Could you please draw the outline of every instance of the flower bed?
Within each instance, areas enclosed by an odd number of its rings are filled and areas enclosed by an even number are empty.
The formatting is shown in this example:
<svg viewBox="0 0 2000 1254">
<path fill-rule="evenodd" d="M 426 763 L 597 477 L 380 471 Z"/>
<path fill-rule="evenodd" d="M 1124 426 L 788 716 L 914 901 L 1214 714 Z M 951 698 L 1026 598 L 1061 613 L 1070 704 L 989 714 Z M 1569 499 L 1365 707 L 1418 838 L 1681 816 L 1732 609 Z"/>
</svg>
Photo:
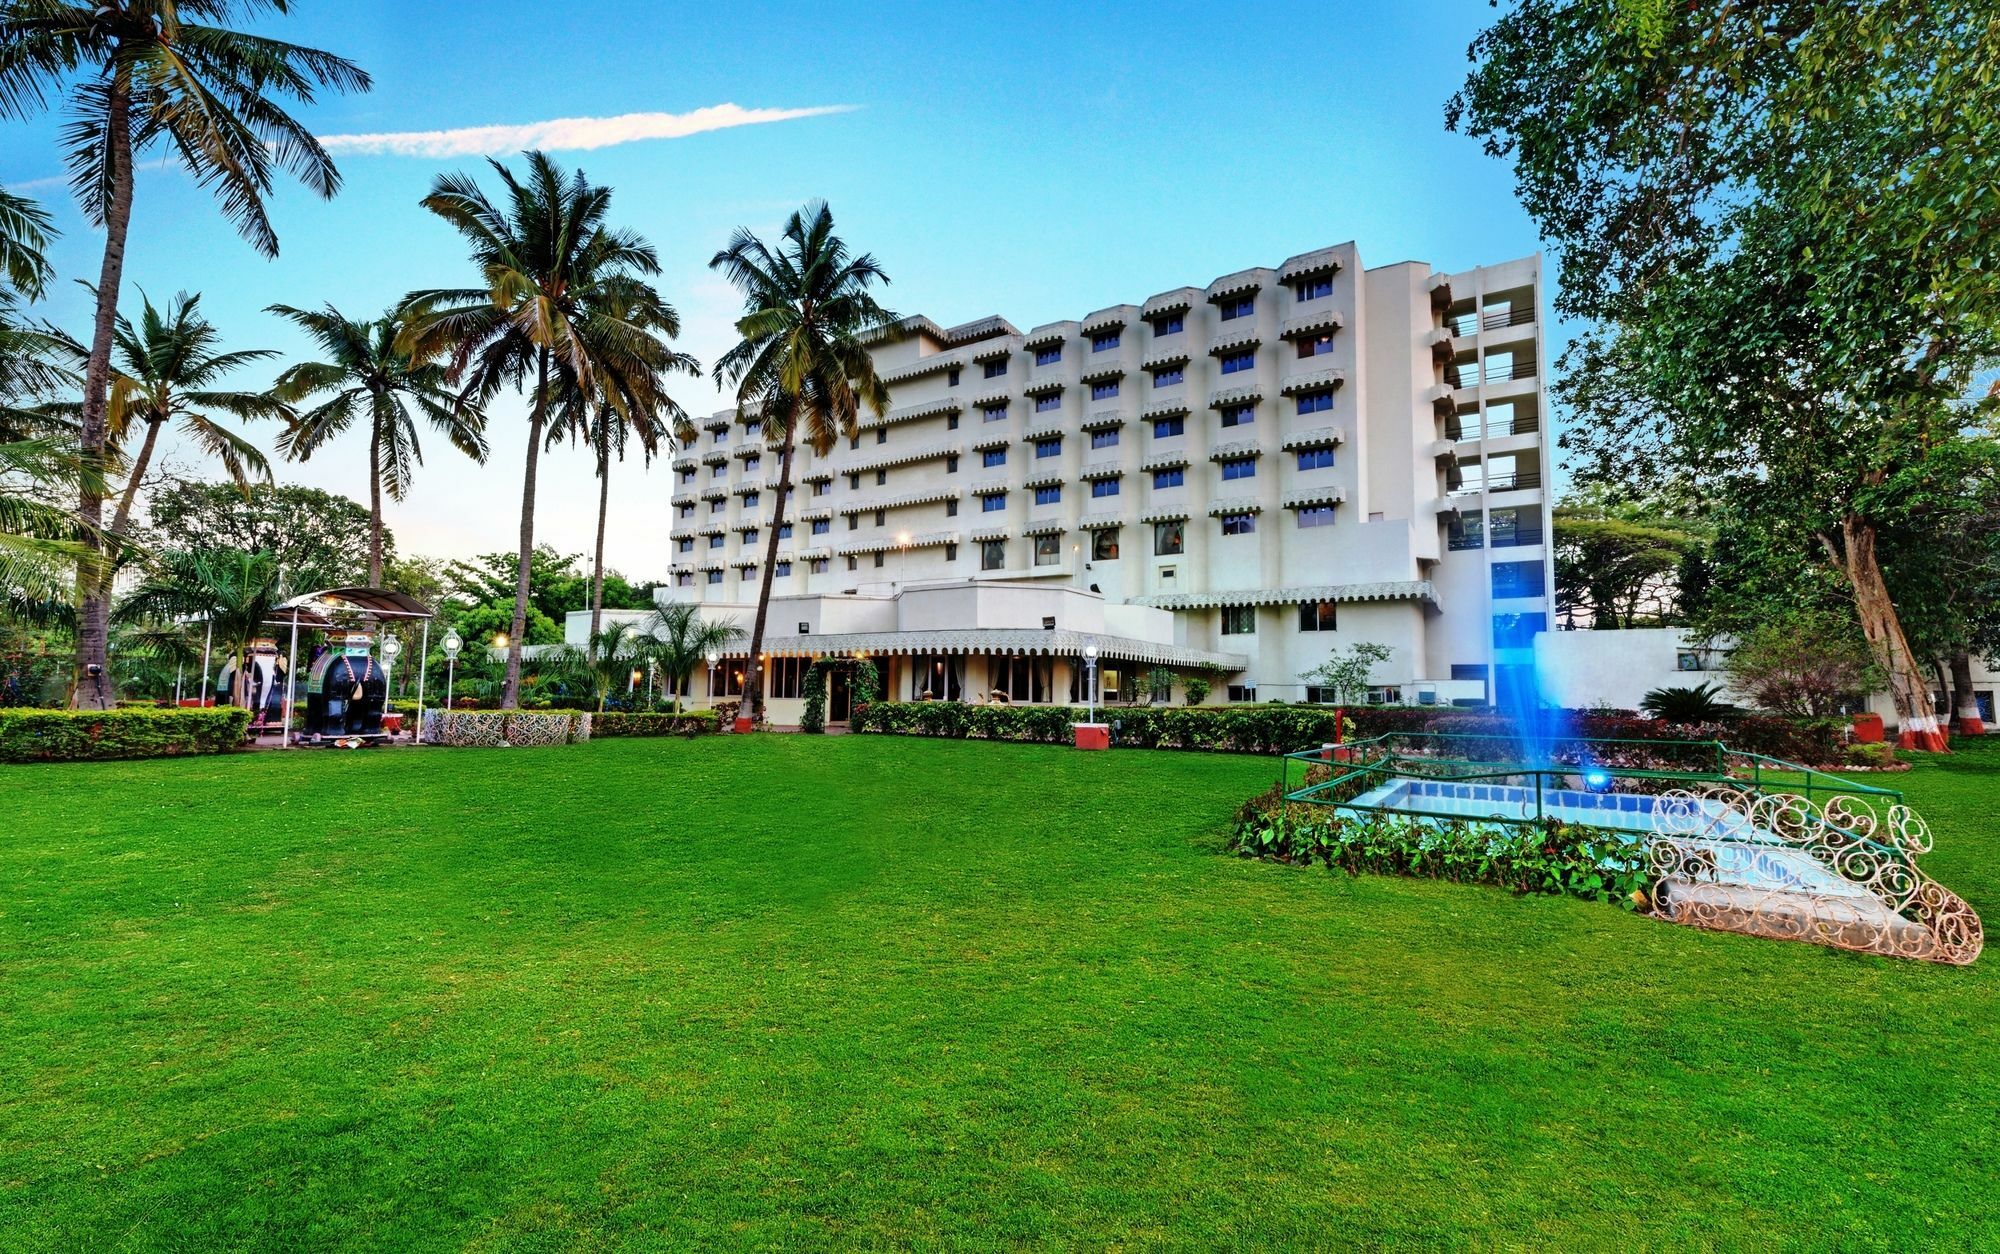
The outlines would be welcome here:
<svg viewBox="0 0 2000 1254">
<path fill-rule="evenodd" d="M 101 712 L 26 708 L 0 709 L 0 762 L 83 761 L 214 754 L 241 748 L 250 717 L 249 710 L 230 707 L 179 709 L 127 708 Z"/>
<path fill-rule="evenodd" d="M 702 711 L 632 713 L 608 712 L 591 716 L 590 734 L 596 738 L 623 737 L 692 736 L 715 733 L 718 729 L 719 716 L 714 710 Z"/>
<path fill-rule="evenodd" d="M 426 711 L 423 722 L 424 743 L 456 747 L 469 747 L 506 745 L 522 747 L 573 744 L 589 741 L 592 730 L 592 714 L 564 711 L 433 711 Z"/>
</svg>

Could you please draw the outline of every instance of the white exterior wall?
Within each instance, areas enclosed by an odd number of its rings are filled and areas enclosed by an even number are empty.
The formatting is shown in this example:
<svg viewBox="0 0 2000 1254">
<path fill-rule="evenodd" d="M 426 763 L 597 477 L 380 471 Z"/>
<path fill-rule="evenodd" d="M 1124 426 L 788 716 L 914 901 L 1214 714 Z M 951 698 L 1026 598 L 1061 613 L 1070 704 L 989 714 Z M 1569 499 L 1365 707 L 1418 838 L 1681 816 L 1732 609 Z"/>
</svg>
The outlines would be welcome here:
<svg viewBox="0 0 2000 1254">
<path fill-rule="evenodd" d="M 1299 673 L 1322 661 L 1332 645 L 1373 638 L 1395 650 L 1372 677 L 1380 685 L 1423 685 L 1447 699 L 1484 695 L 1478 680 L 1451 683 L 1453 668 L 1529 662 L 1532 648 L 1495 654 L 1492 613 L 1552 613 L 1549 547 L 1451 549 L 1446 537 L 1455 513 L 1488 522 L 1493 510 L 1521 505 L 1537 539 L 1548 534 L 1540 372 L 1496 382 L 1475 371 L 1452 388 L 1451 360 L 1510 350 L 1541 361 L 1539 257 L 1443 276 L 1414 261 L 1364 271 L 1352 242 L 1020 333 L 998 317 L 949 329 L 912 317 L 873 349 L 892 407 L 822 458 L 800 449 L 774 595 L 812 598 L 813 611 L 772 608 L 773 633 L 876 631 L 860 607 L 923 586 L 896 614 L 947 627 L 1011 613 L 967 598 L 970 587 L 1000 581 L 1024 622 L 1039 621 L 1040 590 L 1101 593 L 1100 629 L 1150 638 L 1167 622 L 1172 642 L 1250 655 L 1252 666 L 1223 683 L 1255 682 L 1260 696 L 1299 699 Z M 780 459 L 727 411 L 706 419 L 701 440 L 674 458 L 670 591 L 736 617 L 755 600 Z M 1494 561 L 1539 561 L 1545 573 L 1539 595 L 1495 602 L 1489 565 Z M 1517 453 L 1532 472 L 1506 485 L 1459 480 L 1457 463 Z M 1446 316 L 1510 296 L 1524 319 L 1456 335 Z M 1338 605 L 1337 632 L 1300 632 L 1296 602 L 1329 587 Z M 1539 417 L 1521 434 L 1489 434 L 1483 416 L 1510 399 Z M 1258 604 L 1255 634 L 1220 636 L 1222 604 Z M 1154 522 L 1184 516 L 1184 552 L 1155 555 Z M 1335 502 L 1332 526 L 1300 528 L 1297 507 L 1314 500 Z M 1255 514 L 1254 534 L 1224 536 L 1219 513 L 1234 509 Z M 1333 465 L 1300 470 L 1300 447 L 1331 446 Z M 1093 533 L 1116 528 L 1117 556 L 1095 558 Z M 1296 283 L 1327 276 L 1331 294 L 1300 301 Z M 1252 458 L 1254 476 L 1224 480 L 1223 459 Z M 1153 471 L 1183 463 L 1183 485 L 1155 488 Z M 1299 342 L 1331 334 L 1330 351 L 1301 359 Z M 1222 427 L 1224 406 L 1250 405 L 1249 423 Z M 1004 546 L 998 569 L 983 568 L 981 541 Z M 1222 374 L 1226 355 L 1248 351 L 1252 368 Z M 1036 561 L 1036 538 L 1057 536 L 1054 560 Z M 1299 414 L 1299 396 L 1328 396 L 1330 408 Z M 1248 315 L 1223 319 L 1225 301 L 1251 299 Z M 1181 381 L 1155 383 L 1152 371 L 1179 363 Z M 1177 419 L 1184 431 L 1155 435 L 1154 422 Z M 1037 440 L 1059 440 L 1054 455 L 1037 457 Z M 1037 505 L 1036 488 L 1055 487 L 1059 499 Z M 1092 495 L 1100 479 L 1118 484 L 1115 495 Z M 1093 337 L 1114 332 L 1118 343 L 1094 350 Z M 927 590 L 939 582 L 962 585 L 955 596 Z"/>
</svg>

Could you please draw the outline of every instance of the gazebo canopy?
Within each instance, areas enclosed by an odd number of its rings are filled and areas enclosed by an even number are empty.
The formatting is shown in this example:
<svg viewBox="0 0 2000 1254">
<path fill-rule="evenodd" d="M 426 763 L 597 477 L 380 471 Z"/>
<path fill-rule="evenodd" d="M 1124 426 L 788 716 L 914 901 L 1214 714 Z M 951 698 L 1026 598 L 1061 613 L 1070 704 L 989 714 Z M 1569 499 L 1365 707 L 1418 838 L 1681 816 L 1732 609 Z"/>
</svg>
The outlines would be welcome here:
<svg viewBox="0 0 2000 1254">
<path fill-rule="evenodd" d="M 317 591 L 294 597 L 275 609 L 267 621 L 274 624 L 309 628 L 330 626 L 342 614 L 359 614 L 382 618 L 429 620 L 435 613 L 421 602 L 402 592 L 381 588 L 350 586 Z"/>
</svg>

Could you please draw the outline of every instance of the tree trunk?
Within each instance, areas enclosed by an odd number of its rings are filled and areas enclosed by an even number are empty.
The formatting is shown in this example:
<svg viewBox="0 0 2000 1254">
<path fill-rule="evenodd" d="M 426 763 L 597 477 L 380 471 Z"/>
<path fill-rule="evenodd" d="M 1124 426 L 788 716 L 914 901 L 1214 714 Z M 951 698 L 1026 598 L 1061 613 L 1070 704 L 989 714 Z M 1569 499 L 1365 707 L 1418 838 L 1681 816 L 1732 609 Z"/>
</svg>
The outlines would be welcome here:
<svg viewBox="0 0 2000 1254">
<path fill-rule="evenodd" d="M 110 534 L 121 539 L 127 534 L 129 520 L 136 496 L 156 445 L 157 437 L 163 424 L 163 418 L 148 418 L 146 433 L 139 451 L 132 464 L 109 530 Z M 108 596 L 108 585 L 105 590 Z"/>
<path fill-rule="evenodd" d="M 503 710 L 518 709 L 522 674 L 522 651 L 531 586 L 531 562 L 533 550 L 533 528 L 539 451 L 544 422 L 549 350 L 541 348 L 538 352 L 536 388 L 530 415 L 530 428 L 525 464 L 518 551 L 519 563 L 512 629 L 509 640 L 501 704 Z"/>
<path fill-rule="evenodd" d="M 91 349 L 86 370 L 79 444 L 84 473 L 78 510 L 85 552 L 78 565 L 78 599 L 73 704 L 78 709 L 107 709 L 116 700 L 108 669 L 108 616 L 111 579 L 102 532 L 102 473 L 105 465 L 106 423 L 111 355 L 134 189 L 130 124 L 130 81 L 122 70 L 113 76 L 108 104 L 106 144 L 111 186 L 105 217 L 106 240 L 98 284 Z"/>
<path fill-rule="evenodd" d="M 369 452 L 370 504 L 370 541 L 368 571 L 368 582 L 371 587 L 382 587 L 383 565 L 383 522 L 381 476 L 381 428 L 379 414 L 374 420 Z"/>
<path fill-rule="evenodd" d="M 781 471 L 767 545 L 766 558 L 761 574 L 759 596 L 749 648 L 743 689 L 738 712 L 739 725 L 744 720 L 753 720 L 762 700 L 763 690 L 763 669 L 762 654 L 777 557 L 788 497 L 791 487 L 797 428 L 787 428 L 781 452 Z"/>
<path fill-rule="evenodd" d="M 593 577 L 591 601 L 590 637 L 594 641 L 601 630 L 604 578 L 604 551 L 608 506 L 609 440 L 601 436 L 597 460 L 600 487 L 593 567 Z M 600 423 L 608 422 L 611 416 L 607 413 L 600 416 Z"/>
<path fill-rule="evenodd" d="M 1981 735 L 1986 731 L 1973 686 L 1971 659 L 1969 652 L 1961 650 L 1953 654 L 1950 660 L 1951 688 L 1957 713 L 1958 731 L 1965 735 Z"/>
<path fill-rule="evenodd" d="M 1875 554 L 1877 534 L 1874 525 L 1850 513 L 1841 522 L 1841 556 L 1864 634 L 1887 672 L 1890 691 L 1900 721 L 1899 748 L 1948 752 L 1948 741 L 1934 714 L 1929 684 L 1907 640 Z"/>
</svg>

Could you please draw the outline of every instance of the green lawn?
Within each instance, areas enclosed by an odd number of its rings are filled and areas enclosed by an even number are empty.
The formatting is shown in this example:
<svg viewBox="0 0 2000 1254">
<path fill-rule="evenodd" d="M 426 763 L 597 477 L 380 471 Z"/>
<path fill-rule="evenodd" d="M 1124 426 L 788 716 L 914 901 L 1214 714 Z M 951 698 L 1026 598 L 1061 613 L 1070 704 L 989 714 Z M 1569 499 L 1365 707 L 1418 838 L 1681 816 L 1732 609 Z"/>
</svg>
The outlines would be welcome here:
<svg viewBox="0 0 2000 1254">
<path fill-rule="evenodd" d="M 371 1247 L 1352 1245 L 1959 1248 L 2000 1243 L 2000 953 L 1954 970 L 1678 928 L 1599 905 L 1243 862 L 1217 853 L 1231 810 L 1275 775 L 1264 759 L 859 737 L 765 736 L 540 750 L 260 755 L 182 762 L 0 769 L 0 1248 Z M 1897 777 L 1937 830 L 1931 870 L 1991 918 L 2000 918 L 2000 744 Z"/>
</svg>

